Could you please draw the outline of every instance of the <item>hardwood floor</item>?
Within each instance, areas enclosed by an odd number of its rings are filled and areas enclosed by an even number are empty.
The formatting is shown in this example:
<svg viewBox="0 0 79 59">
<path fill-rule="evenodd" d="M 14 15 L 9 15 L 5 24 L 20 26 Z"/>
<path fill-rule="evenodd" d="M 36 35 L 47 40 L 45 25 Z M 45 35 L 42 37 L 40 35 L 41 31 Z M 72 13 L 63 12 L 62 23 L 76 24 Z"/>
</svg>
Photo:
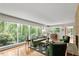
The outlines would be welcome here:
<svg viewBox="0 0 79 59">
<path fill-rule="evenodd" d="M 32 49 L 28 48 L 28 47 L 29 46 L 27 42 L 26 44 L 24 44 L 20 46 L 6 50 L 0 52 L 0 56 L 46 56 Z M 76 56 L 74 54 L 68 53 L 67 52 L 67 56 Z"/>
<path fill-rule="evenodd" d="M 0 52 L 0 56 L 44 56 L 44 55 L 36 51 L 29 48 L 27 47 L 30 45 L 27 44 L 26 44 L 13 48 L 3 51 Z"/>
</svg>

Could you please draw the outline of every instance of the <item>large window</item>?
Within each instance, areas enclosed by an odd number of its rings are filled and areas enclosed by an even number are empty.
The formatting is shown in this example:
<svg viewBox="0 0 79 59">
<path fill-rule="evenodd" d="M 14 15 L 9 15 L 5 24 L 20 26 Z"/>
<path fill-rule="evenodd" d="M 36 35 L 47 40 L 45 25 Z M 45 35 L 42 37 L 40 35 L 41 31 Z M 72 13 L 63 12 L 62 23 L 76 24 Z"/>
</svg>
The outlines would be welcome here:
<svg viewBox="0 0 79 59">
<path fill-rule="evenodd" d="M 31 38 L 38 36 L 41 36 L 42 34 L 42 27 L 36 26 L 30 26 L 30 34 Z"/>
<path fill-rule="evenodd" d="M 19 24 L 18 22 L 18 24 L 10 22 L 5 22 L 1 21 L 0 24 L 0 46 L 3 46 L 13 44 L 19 42 L 23 42 L 28 38 L 26 37 L 30 35 L 29 34 L 28 25 Z"/>
<path fill-rule="evenodd" d="M 29 32 L 28 25 L 19 24 L 18 29 L 18 36 L 19 42 L 22 42 L 26 40 L 29 35 Z"/>
<path fill-rule="evenodd" d="M 4 22 L 0 21 L 0 33 L 4 31 Z"/>
<path fill-rule="evenodd" d="M 30 39 L 34 38 L 37 34 L 36 29 L 36 27 L 34 26 L 30 26 Z"/>
<path fill-rule="evenodd" d="M 42 27 L 38 27 L 38 36 L 41 36 L 42 34 Z"/>
<path fill-rule="evenodd" d="M 12 44 L 22 42 L 26 41 L 24 40 L 30 39 L 34 37 L 39 36 L 42 34 L 42 27 L 29 25 L 23 24 L 18 23 L 6 22 L 1 21 L 0 24 L 0 46 L 3 46 Z M 31 38 L 29 38 L 29 37 L 30 37 Z"/>
<path fill-rule="evenodd" d="M 11 44 L 16 43 L 17 38 L 17 34 L 16 36 L 17 32 L 16 30 L 17 26 L 18 25 L 10 23 L 6 22 L 0 22 L 0 46 L 8 45 Z"/>
<path fill-rule="evenodd" d="M 74 37 L 74 27 L 72 26 L 67 26 L 67 35 L 70 36 L 70 41 L 71 43 L 75 43 L 74 40 L 75 40 Z"/>
<path fill-rule="evenodd" d="M 11 35 L 14 40 L 11 42 L 14 42 L 14 44 L 17 40 L 17 31 L 16 27 L 17 29 L 17 24 L 5 22 L 5 28 L 4 33 L 7 33 Z"/>
<path fill-rule="evenodd" d="M 67 35 L 71 36 L 74 35 L 74 30 L 73 26 L 68 26 L 67 29 Z"/>
<path fill-rule="evenodd" d="M 61 29 L 63 28 L 56 26 L 58 27 L 54 26 L 52 28 L 51 26 L 51 31 L 50 29 L 51 33 L 55 33 L 58 34 L 58 38 L 61 39 L 63 35 L 61 33 Z M 63 31 L 62 30 L 62 32 L 63 32 Z"/>
<path fill-rule="evenodd" d="M 56 26 L 58 27 L 55 26 L 51 27 L 51 33 L 55 33 L 58 34 L 60 40 L 62 37 L 62 36 L 67 35 L 71 37 L 72 38 L 73 38 L 74 32 L 73 26 Z"/>
<path fill-rule="evenodd" d="M 60 27 L 52 27 L 51 30 L 51 32 L 55 33 L 59 33 L 60 31 Z"/>
</svg>

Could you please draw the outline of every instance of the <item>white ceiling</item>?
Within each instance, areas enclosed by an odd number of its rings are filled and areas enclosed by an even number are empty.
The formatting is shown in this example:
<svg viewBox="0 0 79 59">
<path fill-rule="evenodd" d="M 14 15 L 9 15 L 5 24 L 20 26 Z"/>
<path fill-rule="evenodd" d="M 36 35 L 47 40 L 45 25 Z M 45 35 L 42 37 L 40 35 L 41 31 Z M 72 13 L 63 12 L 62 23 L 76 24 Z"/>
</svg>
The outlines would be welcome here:
<svg viewBox="0 0 79 59">
<path fill-rule="evenodd" d="M 29 20 L 40 23 L 48 25 L 54 25 L 58 24 L 73 23 L 74 22 L 75 16 L 77 5 L 78 4 L 70 3 L 71 4 L 65 3 L 17 3 L 16 4 L 14 3 L 15 4 L 11 3 L 2 4 L 1 2 L 0 7 L 0 12 L 3 13 L 14 16 Z"/>
</svg>

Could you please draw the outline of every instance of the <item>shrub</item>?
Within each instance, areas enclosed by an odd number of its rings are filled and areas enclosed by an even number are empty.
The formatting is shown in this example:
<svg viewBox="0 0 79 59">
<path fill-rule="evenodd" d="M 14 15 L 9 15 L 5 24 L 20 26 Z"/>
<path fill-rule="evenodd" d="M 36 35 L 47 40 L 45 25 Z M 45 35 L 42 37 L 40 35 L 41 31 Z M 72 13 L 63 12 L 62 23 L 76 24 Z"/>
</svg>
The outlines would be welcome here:
<svg viewBox="0 0 79 59">
<path fill-rule="evenodd" d="M 10 43 L 8 42 L 12 42 L 13 39 L 11 35 L 7 33 L 0 33 L 0 45 L 6 45 Z"/>
</svg>

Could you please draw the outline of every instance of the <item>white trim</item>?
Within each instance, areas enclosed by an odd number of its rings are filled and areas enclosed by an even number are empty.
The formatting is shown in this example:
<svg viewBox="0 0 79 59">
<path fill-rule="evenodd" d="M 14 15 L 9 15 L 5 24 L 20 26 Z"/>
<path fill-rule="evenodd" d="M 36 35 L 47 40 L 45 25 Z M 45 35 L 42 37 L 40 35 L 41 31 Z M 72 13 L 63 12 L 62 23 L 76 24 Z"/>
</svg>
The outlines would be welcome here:
<svg viewBox="0 0 79 59">
<path fill-rule="evenodd" d="M 30 24 L 28 28 L 29 30 L 29 41 L 30 39 Z"/>
<path fill-rule="evenodd" d="M 17 43 L 19 42 L 19 37 L 18 36 L 19 36 L 18 32 L 18 28 L 19 24 L 17 24 Z"/>
</svg>

